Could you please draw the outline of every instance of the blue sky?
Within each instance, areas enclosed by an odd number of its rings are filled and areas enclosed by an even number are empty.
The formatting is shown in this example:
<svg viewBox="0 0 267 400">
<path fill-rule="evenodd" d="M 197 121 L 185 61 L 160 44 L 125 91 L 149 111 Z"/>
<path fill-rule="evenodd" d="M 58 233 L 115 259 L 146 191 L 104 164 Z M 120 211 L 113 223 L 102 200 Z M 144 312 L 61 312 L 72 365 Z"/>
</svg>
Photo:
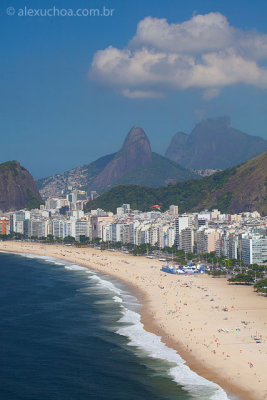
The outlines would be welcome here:
<svg viewBox="0 0 267 400">
<path fill-rule="evenodd" d="M 148 135 L 153 150 L 163 154 L 175 132 L 182 131 L 189 133 L 200 118 L 227 115 L 231 116 L 233 126 L 248 133 L 267 138 L 267 110 L 265 72 L 266 58 L 251 56 L 251 50 L 244 45 L 248 33 L 250 38 L 255 36 L 260 41 L 267 32 L 266 17 L 266 1 L 218 1 L 138 0 L 132 1 L 126 0 L 56 1 L 2 0 L 0 8 L 1 59 L 0 64 L 0 133 L 1 137 L 0 162 L 17 158 L 36 178 L 43 177 L 91 162 L 101 156 L 118 150 L 131 126 L 140 125 Z M 226 34 L 230 32 L 244 40 L 237 49 L 243 52 L 240 69 L 248 69 L 241 82 L 234 75 L 232 84 L 226 83 L 220 75 L 213 86 L 209 87 L 195 79 L 183 87 L 181 82 L 166 81 L 170 65 L 156 65 L 159 81 L 151 83 L 150 78 L 132 74 L 132 55 L 145 48 L 152 49 L 153 54 L 161 54 L 163 50 L 147 42 L 145 21 L 144 26 L 145 37 L 137 37 L 133 48 L 128 43 L 135 37 L 138 23 L 151 16 L 156 28 L 163 17 L 167 20 L 165 27 L 172 33 L 171 24 L 180 24 L 198 15 L 205 15 L 216 12 L 220 21 L 227 20 Z M 23 17 L 6 15 L 6 7 L 13 7 L 16 13 L 25 7 L 34 9 L 55 7 L 67 9 L 107 7 L 114 10 L 113 17 Z M 131 56 L 125 61 L 128 66 L 108 68 L 108 74 L 101 66 L 102 57 L 110 57 L 106 49 L 110 46 L 122 57 L 131 51 Z M 198 61 L 206 50 L 198 49 L 185 57 L 194 57 Z M 228 55 L 231 50 L 230 64 L 237 50 L 227 49 Z M 248 59 L 256 69 L 251 72 L 251 64 L 247 64 Z M 100 53 L 100 62 L 95 59 Z M 93 60 L 97 61 L 92 68 Z M 107 61 L 112 64 L 113 59 Z M 131 87 L 127 85 L 129 79 Z"/>
</svg>

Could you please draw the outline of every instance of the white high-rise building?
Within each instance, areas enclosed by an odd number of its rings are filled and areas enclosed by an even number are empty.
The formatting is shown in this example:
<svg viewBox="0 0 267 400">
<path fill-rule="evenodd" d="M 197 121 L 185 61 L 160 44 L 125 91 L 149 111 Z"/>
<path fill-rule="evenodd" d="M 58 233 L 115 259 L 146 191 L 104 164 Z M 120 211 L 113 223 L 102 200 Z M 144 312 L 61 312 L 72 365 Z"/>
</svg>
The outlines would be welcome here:
<svg viewBox="0 0 267 400">
<path fill-rule="evenodd" d="M 175 244 L 176 248 L 180 248 L 180 235 L 182 230 L 188 228 L 189 226 L 189 216 L 187 215 L 182 215 L 184 216 L 179 216 L 179 217 L 175 219 Z"/>
<path fill-rule="evenodd" d="M 242 238 L 242 261 L 246 264 L 258 264 L 260 265 L 265 263 L 267 259 L 267 237 L 259 236 L 254 236 L 252 237 Z"/>
</svg>

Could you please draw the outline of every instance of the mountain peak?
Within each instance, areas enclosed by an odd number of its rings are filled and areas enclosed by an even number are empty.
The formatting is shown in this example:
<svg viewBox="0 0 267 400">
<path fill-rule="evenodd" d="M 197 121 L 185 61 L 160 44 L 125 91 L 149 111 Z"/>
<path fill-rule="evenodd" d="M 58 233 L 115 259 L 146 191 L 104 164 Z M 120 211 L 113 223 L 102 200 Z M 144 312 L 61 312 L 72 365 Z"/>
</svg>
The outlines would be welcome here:
<svg viewBox="0 0 267 400">
<path fill-rule="evenodd" d="M 198 169 L 224 169 L 243 162 L 258 155 L 263 151 L 267 149 L 267 141 L 262 138 L 247 134 L 231 127 L 231 121 L 229 116 L 223 116 L 219 117 L 205 119 L 197 124 L 189 135 L 185 135 L 181 133 L 176 134 L 172 140 L 166 152 L 166 156 L 172 160 L 187 168 Z"/>
<path fill-rule="evenodd" d="M 127 173 L 135 170 L 140 167 L 152 162 L 152 154 L 149 140 L 146 135 L 142 128 L 137 126 L 133 126 L 127 135 L 120 151 L 116 154 L 114 158 L 97 177 L 94 182 L 94 188 L 98 189 L 98 188 L 112 184 L 123 177 Z"/>
<path fill-rule="evenodd" d="M 139 142 L 146 143 L 146 144 L 150 151 L 151 152 L 150 144 L 149 140 L 144 131 L 141 127 L 137 126 L 133 126 L 128 133 L 124 141 L 122 149 L 126 148 L 129 146 L 131 146 Z"/>
</svg>

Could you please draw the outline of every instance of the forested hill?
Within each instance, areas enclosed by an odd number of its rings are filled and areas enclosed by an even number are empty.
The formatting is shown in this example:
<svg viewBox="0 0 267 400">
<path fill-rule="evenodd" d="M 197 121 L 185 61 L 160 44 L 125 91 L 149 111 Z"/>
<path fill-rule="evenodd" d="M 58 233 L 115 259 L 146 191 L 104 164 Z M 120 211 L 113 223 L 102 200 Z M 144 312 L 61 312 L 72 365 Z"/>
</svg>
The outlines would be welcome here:
<svg viewBox="0 0 267 400">
<path fill-rule="evenodd" d="M 115 212 L 117 207 L 124 203 L 130 203 L 132 209 L 137 209 L 145 211 L 150 210 L 152 205 L 159 204 L 164 212 L 171 204 L 178 204 L 180 212 L 194 211 L 206 208 L 218 208 L 221 212 L 236 213 L 244 211 L 252 211 L 257 210 L 263 215 L 267 215 L 267 195 L 266 191 L 267 183 L 267 150 L 265 152 L 254 158 L 244 163 L 200 180 L 193 179 L 175 184 L 168 185 L 167 187 L 151 188 L 143 186 L 131 185 L 120 185 L 116 186 L 95 200 L 87 204 L 87 211 L 92 209 L 101 208 L 107 211 L 111 211 Z"/>
</svg>

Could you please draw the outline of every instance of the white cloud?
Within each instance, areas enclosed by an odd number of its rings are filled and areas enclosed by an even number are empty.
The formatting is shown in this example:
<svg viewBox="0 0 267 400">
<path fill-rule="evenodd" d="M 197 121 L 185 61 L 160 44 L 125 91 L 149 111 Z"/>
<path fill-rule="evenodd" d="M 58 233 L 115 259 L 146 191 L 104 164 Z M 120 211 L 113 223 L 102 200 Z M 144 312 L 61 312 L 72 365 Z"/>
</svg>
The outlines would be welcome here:
<svg viewBox="0 0 267 400">
<path fill-rule="evenodd" d="M 169 52 L 198 53 L 205 51 L 217 50 L 223 48 L 229 44 L 233 35 L 233 28 L 230 27 L 226 18 L 221 13 L 210 13 L 205 15 L 196 15 L 189 20 L 179 24 L 168 24 L 167 19 L 161 19 L 148 17 L 138 23 L 136 35 L 130 43 L 133 47 L 146 46 L 160 50 Z"/>
<path fill-rule="evenodd" d="M 96 52 L 93 59 L 89 73 L 90 78 L 100 84 L 118 91 L 123 95 L 129 98 L 150 98 L 163 97 L 169 91 L 184 90 L 188 88 L 200 88 L 204 90 L 203 97 L 208 100 L 218 95 L 221 89 L 227 86 L 237 84 L 246 84 L 263 88 L 267 88 L 267 69 L 260 66 L 257 60 L 267 58 L 267 35 L 254 32 L 244 32 L 230 26 L 225 16 L 219 13 L 211 13 L 204 15 L 195 15 L 189 20 L 182 23 L 170 24 L 164 19 L 148 17 L 138 23 L 136 34 L 125 49 L 118 49 L 112 46 Z"/>
<path fill-rule="evenodd" d="M 122 90 L 122 93 L 125 97 L 133 99 L 140 98 L 161 98 L 165 97 L 163 93 L 152 91 L 134 90 L 124 89 L 126 90 Z"/>
</svg>

